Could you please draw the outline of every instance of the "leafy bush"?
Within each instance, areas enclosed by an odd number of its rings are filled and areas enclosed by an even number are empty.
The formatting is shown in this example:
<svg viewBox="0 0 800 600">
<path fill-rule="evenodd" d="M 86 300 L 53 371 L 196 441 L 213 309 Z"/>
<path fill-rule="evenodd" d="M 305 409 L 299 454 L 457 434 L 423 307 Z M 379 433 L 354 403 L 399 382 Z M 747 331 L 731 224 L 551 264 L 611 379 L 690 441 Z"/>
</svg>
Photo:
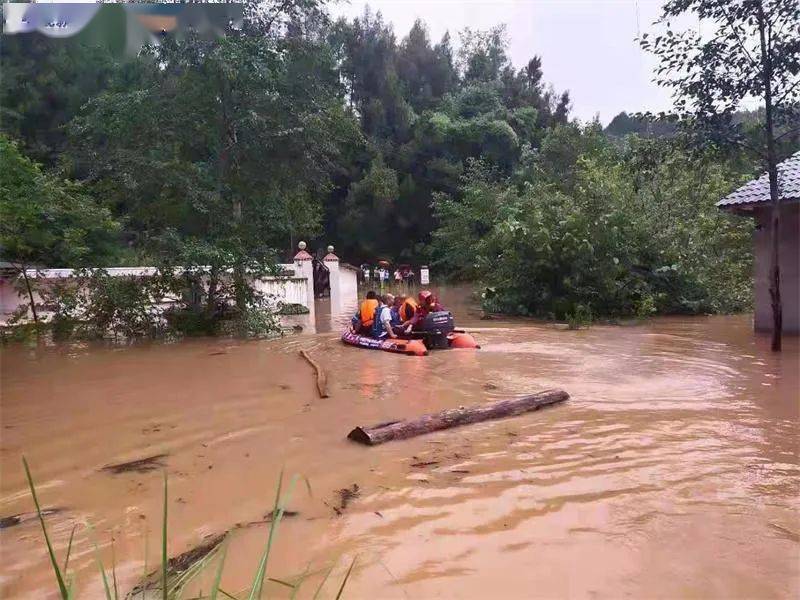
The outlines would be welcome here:
<svg viewBox="0 0 800 600">
<path fill-rule="evenodd" d="M 209 276 L 206 269 L 161 269 L 145 276 L 113 276 L 103 269 L 77 271 L 74 277 L 37 289 L 43 300 L 42 306 L 51 313 L 50 323 L 55 338 L 117 338 L 154 337 L 173 334 L 196 335 L 232 334 L 250 336 L 270 335 L 280 333 L 280 325 L 271 300 L 256 290 L 248 280 L 238 284 L 227 270 L 219 274 L 213 287 L 204 283 Z"/>
<path fill-rule="evenodd" d="M 280 315 L 294 315 L 309 314 L 310 310 L 302 304 L 294 303 L 282 303 L 279 308 L 277 312 Z"/>
<path fill-rule="evenodd" d="M 567 133 L 558 127 L 515 179 L 501 178 L 482 161 L 473 161 L 464 179 L 461 197 L 437 194 L 433 206 L 440 225 L 433 235 L 434 264 L 460 278 L 481 280 L 488 289 L 483 299 L 486 310 L 580 321 L 579 315 L 646 316 L 655 313 L 735 312 L 750 307 L 751 223 L 720 212 L 714 203 L 741 181 L 740 175 L 716 156 L 693 154 L 677 140 L 631 140 L 621 150 L 597 139 L 597 129 L 591 127 Z M 586 153 L 571 155 L 573 146 L 587 149 Z"/>
</svg>

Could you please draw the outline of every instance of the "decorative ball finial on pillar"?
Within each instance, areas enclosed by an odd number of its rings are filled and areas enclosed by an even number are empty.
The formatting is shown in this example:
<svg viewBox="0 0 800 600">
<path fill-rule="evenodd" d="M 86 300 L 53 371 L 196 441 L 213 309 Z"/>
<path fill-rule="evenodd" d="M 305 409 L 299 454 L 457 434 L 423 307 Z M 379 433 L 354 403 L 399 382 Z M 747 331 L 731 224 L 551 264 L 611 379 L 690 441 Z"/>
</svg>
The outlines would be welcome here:
<svg viewBox="0 0 800 600">
<path fill-rule="evenodd" d="M 298 251 L 294 258 L 295 261 L 308 261 L 312 260 L 312 256 L 306 251 L 307 245 L 303 240 L 298 243 Z"/>
<path fill-rule="evenodd" d="M 337 262 L 338 264 L 339 259 L 334 253 L 334 245 L 327 245 L 327 255 L 322 259 L 326 262 Z"/>
</svg>

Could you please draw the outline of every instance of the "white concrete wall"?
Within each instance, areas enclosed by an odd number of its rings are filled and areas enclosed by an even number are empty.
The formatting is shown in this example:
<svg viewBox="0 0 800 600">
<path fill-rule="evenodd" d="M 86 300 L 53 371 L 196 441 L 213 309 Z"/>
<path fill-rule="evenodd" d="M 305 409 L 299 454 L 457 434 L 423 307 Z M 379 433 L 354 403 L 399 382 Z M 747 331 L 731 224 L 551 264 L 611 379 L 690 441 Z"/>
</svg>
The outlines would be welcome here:
<svg viewBox="0 0 800 600">
<path fill-rule="evenodd" d="M 5 323 L 19 306 L 21 302 L 25 302 L 25 297 L 21 298 L 17 292 L 14 279 L 5 279 L 0 279 L 0 323 Z"/>
<path fill-rule="evenodd" d="M 309 309 L 312 324 L 315 317 L 313 279 L 313 270 L 311 260 L 299 260 L 294 263 L 279 265 L 288 275 L 279 277 L 260 277 L 255 283 L 256 289 L 268 296 L 272 305 L 276 306 L 279 302 L 299 304 Z M 339 270 L 338 260 L 335 264 L 337 274 L 336 279 L 331 278 L 332 295 L 339 299 L 340 304 L 349 306 L 357 295 L 357 283 L 356 272 L 349 267 L 345 267 Z M 14 279 L 0 279 L 0 324 L 5 323 L 8 319 L 20 306 L 28 304 L 27 295 L 20 296 L 17 292 Z M 29 270 L 29 276 L 36 279 L 36 285 L 47 285 L 51 282 L 70 278 L 74 271 L 70 269 Z M 156 269 L 149 267 L 139 268 L 111 268 L 106 270 L 113 276 L 146 276 L 154 273 Z M 163 298 L 155 302 L 160 308 L 165 309 L 175 302 L 172 298 Z M 39 315 L 46 320 L 51 314 L 42 308 Z M 35 303 L 40 304 L 42 299 L 34 292 Z"/>
<path fill-rule="evenodd" d="M 309 254 L 307 259 L 300 256 L 306 253 L 301 252 L 296 255 L 293 268 L 297 278 L 301 278 L 306 281 L 305 298 L 301 303 L 309 309 L 309 319 L 311 323 L 315 323 L 315 298 L 313 281 L 313 263 Z"/>
<path fill-rule="evenodd" d="M 311 284 L 313 288 L 313 282 L 309 282 L 306 278 L 297 277 L 285 278 L 268 277 L 257 280 L 254 286 L 256 290 L 268 296 L 270 301 L 273 306 L 278 302 L 298 304 L 308 307 L 308 288 Z"/>
<path fill-rule="evenodd" d="M 357 299 L 358 295 L 358 276 L 359 270 L 355 267 L 345 264 L 340 263 L 339 278 L 339 292 L 344 304 L 352 304 L 352 299 Z"/>
</svg>

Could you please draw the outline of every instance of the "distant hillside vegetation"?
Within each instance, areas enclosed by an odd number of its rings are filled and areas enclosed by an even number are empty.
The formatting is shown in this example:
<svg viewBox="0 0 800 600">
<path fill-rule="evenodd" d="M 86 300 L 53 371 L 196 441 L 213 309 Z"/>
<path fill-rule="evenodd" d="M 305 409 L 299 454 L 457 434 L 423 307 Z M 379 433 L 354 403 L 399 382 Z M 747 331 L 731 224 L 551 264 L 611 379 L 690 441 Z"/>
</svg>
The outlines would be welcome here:
<svg viewBox="0 0 800 600">
<path fill-rule="evenodd" d="M 664 121 L 659 121 L 629 114 L 624 111 L 616 115 L 604 130 L 607 135 L 615 137 L 623 137 L 630 134 L 637 134 L 643 137 L 651 138 L 654 137 L 670 137 L 675 134 L 677 128 L 675 124 Z"/>
</svg>

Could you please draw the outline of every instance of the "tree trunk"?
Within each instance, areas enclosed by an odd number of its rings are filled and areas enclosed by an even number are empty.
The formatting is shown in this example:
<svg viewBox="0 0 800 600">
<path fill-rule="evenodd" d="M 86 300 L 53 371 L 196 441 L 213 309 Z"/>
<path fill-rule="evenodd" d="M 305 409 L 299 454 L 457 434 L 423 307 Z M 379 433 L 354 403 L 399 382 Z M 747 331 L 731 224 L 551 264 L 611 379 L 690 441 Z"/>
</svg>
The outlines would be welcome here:
<svg viewBox="0 0 800 600">
<path fill-rule="evenodd" d="M 563 390 L 553 389 L 516 399 L 499 401 L 487 404 L 446 410 L 433 414 L 425 415 L 415 419 L 395 421 L 376 425 L 371 427 L 357 427 L 349 433 L 348 439 L 367 445 L 376 445 L 393 440 L 409 438 L 439 430 L 495 419 L 515 416 L 567 400 L 570 396 Z"/>
<path fill-rule="evenodd" d="M 217 268 L 212 266 L 209 274 L 208 287 L 206 301 L 206 313 L 209 318 L 213 318 L 216 309 L 217 299 L 218 277 L 218 272 Z"/>
<path fill-rule="evenodd" d="M 21 268 L 21 270 L 25 284 L 28 295 L 33 318 L 34 322 L 38 328 L 39 321 L 35 303 L 30 282 L 27 274 L 27 270 L 24 265 Z"/>
<path fill-rule="evenodd" d="M 773 119 L 773 106 L 771 82 L 773 68 L 772 61 L 766 38 L 766 21 L 761 3 L 759 3 L 757 14 L 759 29 L 762 70 L 764 82 L 765 114 L 765 120 L 767 151 L 767 169 L 768 173 L 771 205 L 770 226 L 770 263 L 769 290 L 773 321 L 772 328 L 771 347 L 772 351 L 779 352 L 782 346 L 782 304 L 780 290 L 780 267 L 779 260 L 780 238 L 780 200 L 778 180 L 778 172 Z"/>
<path fill-rule="evenodd" d="M 771 350 L 778 352 L 782 350 L 782 303 L 780 289 L 780 265 L 779 261 L 780 239 L 780 203 L 777 188 L 777 168 L 772 167 L 770 171 L 770 193 L 772 202 L 770 218 L 770 262 L 769 291 L 772 313 L 772 325 Z"/>
</svg>

